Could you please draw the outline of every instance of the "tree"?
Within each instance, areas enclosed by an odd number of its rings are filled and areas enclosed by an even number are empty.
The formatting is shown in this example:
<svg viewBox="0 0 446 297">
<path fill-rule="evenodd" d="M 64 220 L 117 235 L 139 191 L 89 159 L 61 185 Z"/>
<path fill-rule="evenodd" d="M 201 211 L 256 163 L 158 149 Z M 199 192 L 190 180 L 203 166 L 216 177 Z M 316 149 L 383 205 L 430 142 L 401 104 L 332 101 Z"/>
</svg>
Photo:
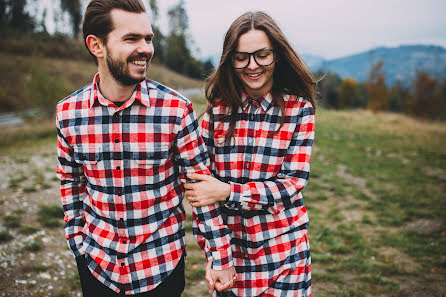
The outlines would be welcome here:
<svg viewBox="0 0 446 297">
<path fill-rule="evenodd" d="M 169 35 L 180 35 L 185 36 L 188 29 L 188 18 L 187 13 L 185 9 L 185 4 L 184 0 L 180 0 L 177 5 L 176 5 L 172 7 L 168 10 L 169 22 Z"/>
<path fill-rule="evenodd" d="M 195 78 L 202 79 L 204 74 L 204 68 L 202 63 L 193 57 L 187 43 L 188 37 L 187 38 L 188 18 L 184 5 L 185 5 L 184 0 L 180 0 L 177 5 L 172 7 L 168 10 L 169 22 L 169 34 L 166 40 L 166 65 L 170 68 L 178 72 Z"/>
<path fill-rule="evenodd" d="M 410 114 L 418 117 L 425 118 L 436 119 L 441 117 L 444 110 L 442 110 L 442 106 L 444 103 L 444 99 L 441 93 L 440 86 L 437 80 L 425 72 L 419 72 L 416 77 L 413 81 L 413 85 L 414 91 L 406 106 L 406 111 Z"/>
<path fill-rule="evenodd" d="M 338 74 L 333 73 L 329 72 L 325 74 L 321 71 L 319 71 L 314 75 L 319 78 L 318 85 L 318 90 L 320 98 L 320 102 L 321 106 L 324 106 L 330 108 L 336 108 L 338 105 L 338 98 L 339 100 L 338 92 L 338 88 L 342 82 L 342 80 Z"/>
<path fill-rule="evenodd" d="M 367 108 L 375 112 L 378 111 L 388 110 L 389 106 L 388 97 L 388 90 L 385 83 L 385 76 L 383 68 L 384 62 L 382 61 L 378 61 L 373 65 L 371 70 L 369 76 L 367 84 L 369 95 L 369 99 L 368 103 Z"/>
<path fill-rule="evenodd" d="M 391 88 L 389 94 L 389 107 L 391 111 L 396 112 L 402 112 L 407 101 L 410 96 L 410 92 L 409 88 L 404 86 L 402 82 L 403 81 L 398 80 Z"/>
<path fill-rule="evenodd" d="M 339 97 L 336 108 L 339 109 L 343 109 L 350 108 L 354 106 L 354 103 L 358 96 L 358 86 L 357 81 L 351 78 L 347 78 L 342 81 L 342 82 L 337 89 Z"/>
<path fill-rule="evenodd" d="M 369 100 L 369 96 L 368 89 L 366 83 L 362 83 L 364 82 L 358 84 L 358 91 L 357 98 L 354 103 L 354 107 L 359 108 L 366 108 Z"/>
<path fill-rule="evenodd" d="M 159 62 L 165 64 L 166 62 L 166 52 L 165 54 L 166 41 L 165 36 L 164 36 L 159 28 L 158 23 L 159 10 L 158 5 L 156 0 L 150 0 L 149 5 L 151 11 L 151 15 L 152 19 L 151 22 L 152 28 L 154 35 L 153 44 L 155 51 L 154 59 Z"/>
<path fill-rule="evenodd" d="M 215 68 L 211 60 L 212 59 L 207 59 L 203 64 L 204 71 L 204 75 L 207 77 L 208 76 L 213 72 Z"/>
<path fill-rule="evenodd" d="M 0 12 L 1 24 L 16 30 L 27 32 L 31 31 L 35 28 L 35 24 L 34 20 L 25 10 L 27 2 L 26 0 L 0 0 Z"/>
<path fill-rule="evenodd" d="M 68 12 L 70 18 L 73 37 L 73 38 L 77 38 L 79 37 L 81 21 L 82 21 L 82 8 L 81 1 L 79 0 L 61 0 L 61 7 L 62 11 Z"/>
</svg>

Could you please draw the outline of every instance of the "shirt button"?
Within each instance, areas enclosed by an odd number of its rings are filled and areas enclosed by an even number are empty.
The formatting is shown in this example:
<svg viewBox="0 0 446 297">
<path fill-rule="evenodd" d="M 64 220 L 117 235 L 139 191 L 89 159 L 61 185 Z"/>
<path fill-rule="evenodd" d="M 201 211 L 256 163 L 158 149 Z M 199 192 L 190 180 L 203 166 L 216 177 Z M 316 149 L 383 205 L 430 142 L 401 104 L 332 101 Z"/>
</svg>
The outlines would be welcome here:
<svg viewBox="0 0 446 297">
<path fill-rule="evenodd" d="M 117 137 L 115 140 L 115 143 L 119 143 L 119 139 Z"/>
<path fill-rule="evenodd" d="M 121 189 L 117 189 L 117 195 L 121 196 L 122 194 L 122 193 Z"/>
<path fill-rule="evenodd" d="M 118 170 L 120 170 L 120 166 L 116 166 L 116 170 L 120 171 Z"/>
<path fill-rule="evenodd" d="M 124 243 L 122 244 L 126 244 L 126 240 L 121 241 Z"/>
<path fill-rule="evenodd" d="M 126 264 L 122 262 L 121 264 L 121 268 L 122 267 Z"/>
</svg>

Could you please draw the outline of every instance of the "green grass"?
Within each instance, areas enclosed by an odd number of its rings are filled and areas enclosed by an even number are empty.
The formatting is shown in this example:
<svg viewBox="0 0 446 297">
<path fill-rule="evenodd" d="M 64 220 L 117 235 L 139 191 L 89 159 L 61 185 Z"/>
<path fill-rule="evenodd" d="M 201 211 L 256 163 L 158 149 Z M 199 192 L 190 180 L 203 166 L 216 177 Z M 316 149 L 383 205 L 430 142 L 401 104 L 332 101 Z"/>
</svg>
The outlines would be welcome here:
<svg viewBox="0 0 446 297">
<path fill-rule="evenodd" d="M 14 237 L 7 231 L 0 231 L 0 243 L 8 242 L 9 241 L 13 239 Z"/>
<path fill-rule="evenodd" d="M 29 243 L 24 246 L 24 250 L 27 251 L 32 252 L 36 252 L 41 251 L 44 247 L 44 245 L 42 241 L 38 239 L 36 239 Z"/>
<path fill-rule="evenodd" d="M 8 215 L 3 217 L 3 225 L 8 228 L 17 228 L 21 226 L 21 217 L 17 215 Z"/>
<path fill-rule="evenodd" d="M 62 208 L 60 205 L 40 205 L 38 212 L 38 220 L 42 226 L 53 228 L 54 227 L 59 227 L 62 225 L 64 216 Z"/>
<path fill-rule="evenodd" d="M 364 292 L 386 296 L 409 296 L 409 290 L 401 288 L 395 276 L 403 278 L 409 273 L 405 267 L 405 263 L 421 263 L 422 270 L 415 273 L 419 283 L 412 285 L 419 288 L 424 283 L 432 283 L 429 271 L 435 271 L 440 275 L 446 273 L 446 264 L 441 252 L 446 250 L 445 222 L 444 211 L 446 207 L 446 150 L 446 124 L 421 122 L 403 116 L 390 114 L 374 114 L 362 111 L 344 112 L 321 110 L 317 117 L 315 146 L 309 184 L 304 192 L 304 200 L 309 209 L 310 221 L 310 242 L 312 249 L 313 285 L 319 289 L 318 296 L 366 296 Z M 418 232 L 407 229 L 407 224 L 421 219 L 442 223 L 437 229 Z M 396 249 L 403 259 L 390 260 L 380 255 L 390 249 Z M 354 278 L 353 282 L 340 282 L 338 275 L 347 275 Z M 441 291 L 446 295 L 446 285 Z M 439 173 L 437 177 L 428 172 Z"/>
<path fill-rule="evenodd" d="M 374 114 L 363 111 L 348 112 L 320 110 L 316 117 L 316 133 L 309 184 L 302 193 L 309 213 L 310 221 L 309 235 L 312 259 L 312 285 L 318 296 L 386 296 L 405 297 L 417 295 L 446 296 L 446 285 L 439 281 L 446 275 L 446 261 L 443 252 L 446 248 L 446 232 L 444 211 L 446 204 L 446 124 L 422 122 L 404 116 L 391 114 Z M 194 296 L 207 288 L 199 283 L 204 280 L 205 259 L 197 244 L 188 242 L 186 269 L 187 287 L 184 295 Z M 25 136 L 0 149 L 0 151 L 11 155 L 34 148 L 50 147 L 53 152 L 55 145 L 55 135 L 33 138 L 31 126 L 25 132 L 30 138 Z M 63 221 L 59 205 L 40 206 L 36 219 L 44 226 L 61 228 Z M 37 172 L 19 172 L 13 177 L 9 177 L 9 189 L 22 188 L 32 180 L 39 194 L 46 182 Z M 26 226 L 8 227 L 0 234 L 0 242 L 11 240 L 13 232 L 32 234 L 36 230 Z M 198 115 L 205 105 L 202 97 L 192 97 Z M 192 216 L 187 213 L 186 231 L 191 234 Z M 25 214 L 18 209 L 12 216 L 20 217 Z M 427 222 L 427 227 L 416 229 L 420 222 Z M 48 128 L 36 127 L 36 129 L 53 129 L 53 123 L 49 123 Z M 39 242 L 34 248 L 39 249 Z"/>
<path fill-rule="evenodd" d="M 39 231 L 39 229 L 32 226 L 24 226 L 20 228 L 19 228 L 18 232 L 21 234 L 28 235 L 32 234 L 38 231 Z"/>
</svg>

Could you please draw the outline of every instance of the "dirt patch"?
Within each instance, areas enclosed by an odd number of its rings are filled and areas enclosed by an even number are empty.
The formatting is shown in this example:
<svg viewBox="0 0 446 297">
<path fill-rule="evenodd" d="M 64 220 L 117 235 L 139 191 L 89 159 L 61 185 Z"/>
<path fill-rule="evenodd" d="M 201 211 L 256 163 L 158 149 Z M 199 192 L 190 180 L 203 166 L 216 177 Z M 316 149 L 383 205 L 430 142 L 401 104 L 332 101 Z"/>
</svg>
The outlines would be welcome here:
<svg viewBox="0 0 446 297">
<path fill-rule="evenodd" d="M 376 195 L 367 188 L 366 185 L 367 180 L 361 177 L 357 177 L 350 174 L 350 173 L 346 172 L 346 166 L 342 165 L 338 165 L 337 167 L 337 171 L 336 172 L 338 176 L 352 183 L 360 189 L 363 193 L 370 197 L 370 198 L 375 199 L 377 198 Z"/>
<path fill-rule="evenodd" d="M 429 219 L 423 218 L 425 219 L 420 219 L 406 224 L 405 229 L 414 231 L 422 233 L 429 232 L 436 230 L 439 230 L 442 226 L 442 221 L 439 219 Z"/>
<path fill-rule="evenodd" d="M 423 170 L 425 174 L 431 177 L 433 177 L 441 180 L 446 181 L 446 171 L 440 168 L 438 168 L 424 167 Z"/>
<path fill-rule="evenodd" d="M 412 258 L 406 254 L 395 248 L 387 246 L 377 250 L 380 256 L 385 263 L 392 263 L 396 265 L 400 270 L 405 271 L 409 273 L 415 273 L 421 270 L 422 268 L 421 264 L 417 262 Z"/>
</svg>

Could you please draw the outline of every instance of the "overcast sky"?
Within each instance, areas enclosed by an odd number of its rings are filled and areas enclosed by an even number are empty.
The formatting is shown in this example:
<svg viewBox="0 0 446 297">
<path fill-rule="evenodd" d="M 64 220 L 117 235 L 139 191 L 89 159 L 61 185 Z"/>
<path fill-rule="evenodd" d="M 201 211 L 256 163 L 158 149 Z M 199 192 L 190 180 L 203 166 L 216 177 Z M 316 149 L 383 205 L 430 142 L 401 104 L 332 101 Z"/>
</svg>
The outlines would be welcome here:
<svg viewBox="0 0 446 297">
<path fill-rule="evenodd" d="M 224 35 L 230 25 L 238 16 L 247 11 L 262 10 L 268 13 L 278 22 L 285 34 L 296 50 L 300 53 L 319 55 L 325 58 L 336 58 L 356 53 L 380 46 L 396 46 L 404 44 L 434 44 L 446 47 L 446 0 L 303 0 L 228 0 L 224 1 L 208 0 L 186 0 L 186 8 L 189 19 L 189 31 L 195 46 L 200 52 L 195 53 L 197 57 L 204 57 L 221 52 Z M 177 0 L 158 0 L 161 12 L 166 11 L 170 5 L 176 4 Z M 162 26 L 166 26 L 167 17 L 162 15 L 159 21 Z"/>
</svg>

